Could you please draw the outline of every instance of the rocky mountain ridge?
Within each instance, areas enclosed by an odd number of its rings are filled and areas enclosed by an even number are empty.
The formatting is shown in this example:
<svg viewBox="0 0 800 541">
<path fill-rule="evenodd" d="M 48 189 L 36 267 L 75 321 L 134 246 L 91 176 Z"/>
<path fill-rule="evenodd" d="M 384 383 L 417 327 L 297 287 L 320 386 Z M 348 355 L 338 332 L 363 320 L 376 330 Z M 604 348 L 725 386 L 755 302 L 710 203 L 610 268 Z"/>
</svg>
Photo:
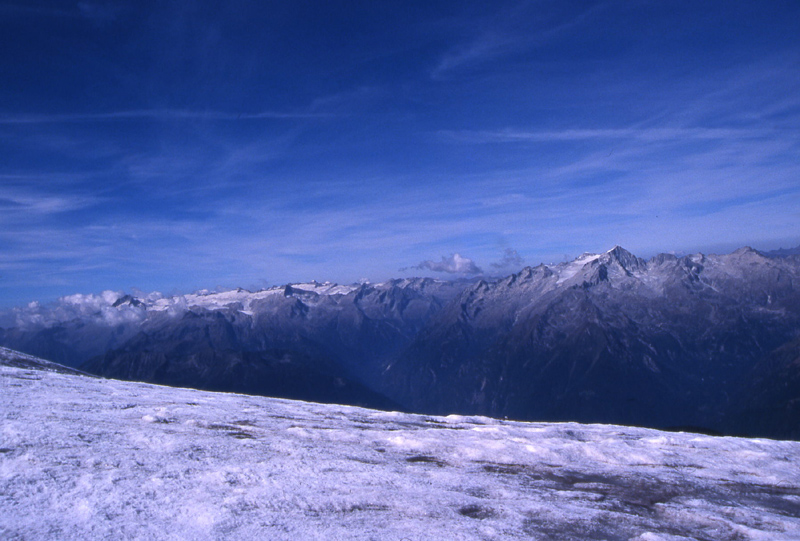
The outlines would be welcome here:
<svg viewBox="0 0 800 541">
<path fill-rule="evenodd" d="M 502 279 L 452 282 L 427 279 L 394 280 L 378 285 L 295 284 L 256 292 L 241 290 L 170 297 L 111 296 L 92 305 L 95 299 L 77 298 L 70 311 L 63 307 L 19 311 L 17 326 L 0 330 L 0 343 L 109 377 L 431 413 L 467 413 L 528 420 L 566 420 L 699 429 L 727 433 L 799 438 L 800 434 L 800 257 L 769 257 L 748 247 L 726 255 L 659 255 L 645 261 L 618 246 L 602 254 L 584 254 L 570 262 L 526 268 Z"/>
<path fill-rule="evenodd" d="M 529 268 L 498 282 L 475 284 L 439 313 L 400 358 L 388 368 L 388 386 L 401 389 L 396 399 L 430 413 L 452 410 L 516 418 L 615 422 L 665 427 L 690 426 L 729 432 L 744 430 L 729 412 L 747 403 L 753 378 L 771 380 L 765 367 L 756 375 L 756 366 L 779 347 L 790 348 L 800 329 L 800 266 L 795 259 L 769 259 L 749 247 L 724 256 L 691 255 L 679 258 L 665 254 L 645 261 L 618 247 L 603 254 L 585 255 L 566 265 Z M 751 424 L 745 431 L 760 430 Z"/>
</svg>

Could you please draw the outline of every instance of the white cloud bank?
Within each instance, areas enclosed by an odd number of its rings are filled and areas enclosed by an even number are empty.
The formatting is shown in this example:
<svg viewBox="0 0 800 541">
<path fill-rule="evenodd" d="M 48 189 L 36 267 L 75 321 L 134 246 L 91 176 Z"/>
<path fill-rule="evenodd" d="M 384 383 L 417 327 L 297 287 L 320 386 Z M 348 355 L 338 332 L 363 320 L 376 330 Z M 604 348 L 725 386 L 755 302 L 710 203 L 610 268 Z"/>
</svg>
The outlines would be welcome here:
<svg viewBox="0 0 800 541">
<path fill-rule="evenodd" d="M 39 327 L 49 327 L 62 323 L 78 319 L 85 321 L 108 325 L 115 325 L 128 322 L 141 321 L 146 315 L 146 311 L 143 306 L 128 304 L 116 304 L 126 295 L 122 292 L 108 290 L 98 294 L 75 294 L 62 297 L 55 302 L 46 304 L 31 302 L 27 306 L 13 309 L 5 313 L 0 319 L 1 326 L 14 326 L 22 328 Z"/>
<path fill-rule="evenodd" d="M 475 264 L 471 259 L 464 257 L 457 253 L 447 256 L 442 256 L 441 261 L 427 260 L 409 268 L 411 269 L 428 270 L 438 272 L 453 274 L 474 275 L 483 273 L 482 269 Z"/>
</svg>

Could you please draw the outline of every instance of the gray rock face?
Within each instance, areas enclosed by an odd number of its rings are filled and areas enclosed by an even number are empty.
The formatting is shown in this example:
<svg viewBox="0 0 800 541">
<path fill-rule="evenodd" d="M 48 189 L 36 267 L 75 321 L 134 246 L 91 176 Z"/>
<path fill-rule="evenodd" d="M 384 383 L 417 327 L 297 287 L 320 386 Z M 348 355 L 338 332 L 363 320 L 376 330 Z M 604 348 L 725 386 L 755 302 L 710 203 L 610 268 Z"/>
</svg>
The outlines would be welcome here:
<svg viewBox="0 0 800 541">
<path fill-rule="evenodd" d="M 585 254 L 568 264 L 532 266 L 497 281 L 450 282 L 427 279 L 396 280 L 376 285 L 297 284 L 253 293 L 243 290 L 148 299 L 109 295 L 94 311 L 69 306 L 18 314 L 19 325 L 0 331 L 0 343 L 106 376 L 201 388 L 439 413 L 479 414 L 527 420 L 572 420 L 800 438 L 800 260 L 796 257 L 768 257 L 748 247 L 726 255 L 659 255 L 646 261 L 617 246 L 602 254 Z"/>
</svg>

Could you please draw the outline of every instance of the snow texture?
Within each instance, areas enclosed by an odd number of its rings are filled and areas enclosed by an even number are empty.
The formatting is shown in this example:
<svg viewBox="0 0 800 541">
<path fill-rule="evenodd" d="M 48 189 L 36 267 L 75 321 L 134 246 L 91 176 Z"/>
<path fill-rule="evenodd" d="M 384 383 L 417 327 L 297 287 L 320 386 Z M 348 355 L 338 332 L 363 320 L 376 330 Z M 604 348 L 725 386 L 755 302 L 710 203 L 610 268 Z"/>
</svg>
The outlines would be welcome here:
<svg viewBox="0 0 800 541">
<path fill-rule="evenodd" d="M 601 254 L 593 254 L 585 253 L 569 263 L 551 267 L 558 275 L 557 283 L 560 284 L 568 280 L 573 277 L 588 264 L 596 260 L 601 257 Z"/>
<path fill-rule="evenodd" d="M 799 539 L 800 531 L 800 442 L 711 437 L 616 426 L 509 422 L 480 417 L 431 417 L 230 394 L 221 394 L 78 376 L 0 364 L 0 539 L 364 539 L 397 540 L 442 539 L 625 539 L 652 540 L 705 539 Z"/>
</svg>

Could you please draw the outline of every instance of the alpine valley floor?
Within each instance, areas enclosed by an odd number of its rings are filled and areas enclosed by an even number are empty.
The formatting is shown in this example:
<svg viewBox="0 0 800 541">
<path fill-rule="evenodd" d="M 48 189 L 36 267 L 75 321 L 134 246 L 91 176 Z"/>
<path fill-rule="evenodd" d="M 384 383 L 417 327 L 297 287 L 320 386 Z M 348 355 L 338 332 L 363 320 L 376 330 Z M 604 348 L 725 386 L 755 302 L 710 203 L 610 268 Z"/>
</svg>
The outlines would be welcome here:
<svg viewBox="0 0 800 541">
<path fill-rule="evenodd" d="M 27 367 L 0 365 L 0 539 L 358 539 L 403 540 L 434 539 L 631 539 L 650 540 L 800 539 L 800 442 L 714 437 L 617 426 L 510 422 L 481 417 L 431 417 L 241 395 L 214 393 L 58 373 L 31 365 Z"/>
</svg>

